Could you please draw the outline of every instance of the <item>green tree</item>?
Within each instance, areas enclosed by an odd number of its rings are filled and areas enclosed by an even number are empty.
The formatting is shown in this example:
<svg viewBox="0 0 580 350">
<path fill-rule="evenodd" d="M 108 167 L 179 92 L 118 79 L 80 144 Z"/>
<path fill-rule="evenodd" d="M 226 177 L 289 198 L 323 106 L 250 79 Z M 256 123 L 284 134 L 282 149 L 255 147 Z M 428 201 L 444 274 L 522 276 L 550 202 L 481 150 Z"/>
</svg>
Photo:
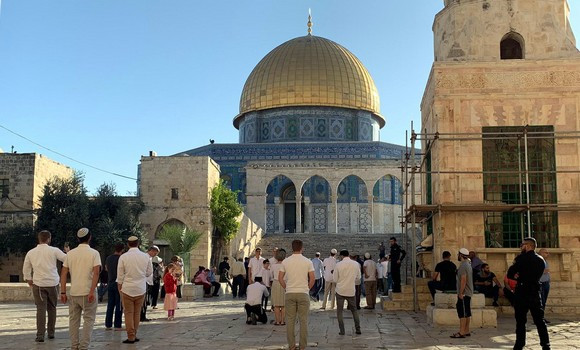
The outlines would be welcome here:
<svg viewBox="0 0 580 350">
<path fill-rule="evenodd" d="M 212 266 L 218 265 L 224 247 L 228 243 L 235 237 L 239 230 L 239 223 L 238 218 L 242 212 L 242 208 L 237 199 L 237 193 L 228 188 L 223 180 L 211 190 L 210 208 L 214 229 L 212 243 Z"/>
<path fill-rule="evenodd" d="M 7 228 L 3 234 L 0 234 L 0 247 L 2 247 L 2 253 L 7 254 L 11 253 L 14 254 L 23 254 L 36 246 L 37 242 L 37 235 L 32 225 L 28 224 L 19 224 Z"/>
<path fill-rule="evenodd" d="M 181 256 L 184 262 L 185 272 L 186 276 L 188 276 L 190 271 L 190 253 L 198 243 L 202 235 L 202 233 L 190 229 L 185 226 L 177 225 L 164 225 L 157 238 L 167 241 L 170 249 L 175 254 Z"/>
<path fill-rule="evenodd" d="M 83 175 L 77 172 L 71 178 L 53 178 L 46 183 L 43 189 L 43 193 L 40 199 L 41 205 L 36 223 L 36 231 L 45 230 L 49 230 L 52 234 L 52 245 L 62 248 L 65 242 L 70 242 L 72 246 L 75 246 L 77 241 L 76 234 L 77 230 L 82 227 L 88 226 L 89 222 L 89 217 L 88 200 L 87 192 L 83 184 Z"/>
<path fill-rule="evenodd" d="M 93 236 L 95 249 L 99 251 L 105 256 L 112 253 L 117 242 L 125 242 L 128 237 L 133 235 L 139 237 L 143 248 L 147 245 L 148 241 L 141 226 L 138 218 L 144 209 L 144 205 L 140 200 L 119 196 L 116 191 L 115 185 L 105 183 L 98 188 L 96 194 L 89 202 L 89 228 Z"/>
</svg>

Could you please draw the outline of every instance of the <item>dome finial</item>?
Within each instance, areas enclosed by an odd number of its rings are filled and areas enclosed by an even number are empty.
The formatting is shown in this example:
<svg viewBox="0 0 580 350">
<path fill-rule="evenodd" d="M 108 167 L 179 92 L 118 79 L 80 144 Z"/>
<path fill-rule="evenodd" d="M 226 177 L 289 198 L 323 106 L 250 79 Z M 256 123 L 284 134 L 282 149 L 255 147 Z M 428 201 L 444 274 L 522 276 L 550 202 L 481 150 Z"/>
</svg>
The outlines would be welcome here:
<svg viewBox="0 0 580 350">
<path fill-rule="evenodd" d="M 312 19 L 311 13 L 311 9 L 309 8 L 308 22 L 307 23 L 308 28 L 307 32 L 308 30 L 308 35 L 312 35 L 312 23 L 311 19 Z"/>
</svg>

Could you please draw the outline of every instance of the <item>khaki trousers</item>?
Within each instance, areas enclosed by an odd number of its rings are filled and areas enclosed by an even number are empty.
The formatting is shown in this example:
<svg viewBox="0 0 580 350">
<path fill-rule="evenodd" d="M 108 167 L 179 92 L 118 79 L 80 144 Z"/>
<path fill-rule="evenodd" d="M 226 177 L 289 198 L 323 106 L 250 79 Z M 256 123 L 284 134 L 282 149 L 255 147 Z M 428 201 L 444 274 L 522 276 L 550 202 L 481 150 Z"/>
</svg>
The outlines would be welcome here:
<svg viewBox="0 0 580 350">
<path fill-rule="evenodd" d="M 310 305 L 310 299 L 308 293 L 285 293 L 285 302 L 287 330 L 287 339 L 290 350 L 295 348 L 295 328 L 296 318 L 298 318 L 300 325 L 300 335 L 299 346 L 301 350 L 307 347 L 308 327 L 308 316 Z"/>
<path fill-rule="evenodd" d="M 366 281 L 364 282 L 366 293 L 366 298 L 367 306 L 371 308 L 375 308 L 377 293 L 377 281 L 375 280 L 373 281 Z"/>
<path fill-rule="evenodd" d="M 46 316 L 48 312 L 48 336 L 50 337 L 55 335 L 56 312 L 56 308 L 58 296 L 58 285 L 51 287 L 40 287 L 36 285 L 32 285 L 32 290 L 35 303 L 37 310 L 36 316 L 37 330 L 37 338 L 43 338 L 47 327 Z"/>
<path fill-rule="evenodd" d="M 71 342 L 71 350 L 85 350 L 89 348 L 93 327 L 95 322 L 97 307 L 98 304 L 96 299 L 91 303 L 88 302 L 88 296 L 70 296 L 68 300 L 69 306 L 69 331 Z M 83 318 L 83 323 L 82 336 L 79 340 L 79 334 L 81 314 Z"/>
<path fill-rule="evenodd" d="M 330 294 L 330 308 L 334 310 L 335 304 L 335 291 L 336 283 L 334 282 L 326 282 L 325 280 L 324 291 L 324 296 L 323 301 L 322 308 L 326 308 L 327 301 Z"/>
<path fill-rule="evenodd" d="M 128 339 L 129 340 L 135 341 L 140 321 L 140 314 L 145 298 L 145 294 L 138 296 L 133 297 L 128 295 L 122 292 L 122 300 L 123 310 L 125 317 L 125 323 Z"/>
</svg>

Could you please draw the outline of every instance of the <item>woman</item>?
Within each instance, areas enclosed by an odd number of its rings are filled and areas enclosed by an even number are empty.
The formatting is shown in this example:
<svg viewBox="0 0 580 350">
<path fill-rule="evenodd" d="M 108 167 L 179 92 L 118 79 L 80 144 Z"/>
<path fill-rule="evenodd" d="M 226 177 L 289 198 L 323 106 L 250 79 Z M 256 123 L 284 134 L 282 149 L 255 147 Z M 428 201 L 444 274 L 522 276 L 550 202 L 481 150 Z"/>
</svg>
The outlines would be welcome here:
<svg viewBox="0 0 580 350">
<path fill-rule="evenodd" d="M 285 304 L 285 289 L 283 288 L 278 280 L 278 276 L 282 265 L 282 261 L 286 258 L 286 251 L 283 249 L 279 249 L 275 255 L 276 261 L 270 268 L 272 272 L 273 276 L 272 293 L 272 303 L 274 311 L 275 317 L 275 321 L 274 325 L 285 325 L 285 314 L 284 310 Z"/>
</svg>

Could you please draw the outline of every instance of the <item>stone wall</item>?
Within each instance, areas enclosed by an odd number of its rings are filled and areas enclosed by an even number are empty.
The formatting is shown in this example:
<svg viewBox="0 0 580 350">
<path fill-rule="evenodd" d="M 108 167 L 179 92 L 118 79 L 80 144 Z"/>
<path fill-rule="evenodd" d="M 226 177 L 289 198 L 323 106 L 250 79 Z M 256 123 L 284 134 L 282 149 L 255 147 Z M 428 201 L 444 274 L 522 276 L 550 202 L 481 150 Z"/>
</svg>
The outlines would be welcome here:
<svg viewBox="0 0 580 350">
<path fill-rule="evenodd" d="M 40 154 L 32 153 L 21 154 L 11 153 L 0 153 L 0 180 L 7 179 L 9 184 L 9 189 L 8 198 L 0 198 L 0 235 L 5 228 L 15 224 L 33 224 L 36 218 L 34 212 L 40 205 L 40 199 L 44 185 L 50 180 L 55 177 L 67 178 L 73 176 L 74 170 L 64 165 L 54 161 Z"/>
<path fill-rule="evenodd" d="M 493 1 L 485 0 L 446 0 L 446 7 L 436 16 L 433 27 L 435 42 L 435 61 L 497 61 L 500 57 L 500 43 L 506 34 L 514 32 L 520 35 L 523 40 L 524 58 L 533 60 L 540 59 L 554 59 L 575 57 L 578 53 L 569 20 L 569 8 L 566 0 L 497 0 Z"/>
<path fill-rule="evenodd" d="M 190 261 L 192 266 L 209 266 L 211 255 L 211 236 L 212 232 L 211 215 L 209 204 L 212 188 L 219 183 L 219 166 L 208 157 L 192 157 L 188 156 L 174 157 L 155 157 L 142 157 L 139 174 L 139 194 L 146 208 L 141 217 L 141 221 L 149 239 L 155 241 L 162 225 L 172 220 L 178 220 L 191 229 L 203 233 L 202 237 L 196 248 L 191 253 Z"/>
<path fill-rule="evenodd" d="M 238 234 L 230 241 L 228 249 L 229 254 L 227 255 L 233 258 L 241 258 L 251 256 L 259 242 L 261 241 L 263 232 L 261 228 L 248 217 L 243 212 L 239 219 L 240 227 Z"/>
<path fill-rule="evenodd" d="M 36 212 L 40 207 L 40 199 L 46 183 L 56 177 L 68 178 L 74 175 L 74 169 L 54 161 L 40 154 L 34 153 L 19 154 L 13 153 L 0 153 L 0 179 L 7 179 L 9 184 L 8 198 L 0 198 L 0 234 L 4 234 L 4 230 L 13 225 L 24 224 L 34 225 L 36 218 Z M 4 247 L 0 247 L 0 282 L 8 282 L 11 275 L 18 275 L 22 282 L 22 267 L 24 260 L 24 256 L 9 254 L 5 251 Z"/>
<path fill-rule="evenodd" d="M 460 133 L 482 133 L 482 127 L 493 126 L 552 125 L 557 133 L 570 132 L 569 136 L 576 136 L 580 128 L 580 55 L 576 59 L 535 61 L 529 60 L 465 63 L 435 63 L 432 70 L 422 103 L 422 129 L 430 133 L 448 133 L 454 135 L 442 136 L 434 142 L 432 149 L 432 180 L 434 204 L 483 204 L 483 183 L 482 166 L 482 144 L 479 138 L 470 139 L 464 134 L 461 140 L 456 140 Z M 464 212 L 447 212 L 434 216 L 435 246 L 433 258 L 438 261 L 443 250 L 456 250 L 463 246 L 484 253 L 498 275 L 502 275 L 513 253 L 508 249 L 492 252 L 485 248 L 484 219 L 482 212 Z M 556 272 L 556 278 L 580 282 L 580 236 L 578 232 L 580 217 L 578 209 L 558 212 L 559 244 L 561 251 L 555 249 L 552 269 Z M 557 197 L 559 206 L 578 207 L 580 188 L 580 139 L 576 137 L 555 139 L 556 170 L 574 172 L 557 174 Z M 471 171 L 475 173 L 436 173 L 439 171 Z"/>
</svg>

